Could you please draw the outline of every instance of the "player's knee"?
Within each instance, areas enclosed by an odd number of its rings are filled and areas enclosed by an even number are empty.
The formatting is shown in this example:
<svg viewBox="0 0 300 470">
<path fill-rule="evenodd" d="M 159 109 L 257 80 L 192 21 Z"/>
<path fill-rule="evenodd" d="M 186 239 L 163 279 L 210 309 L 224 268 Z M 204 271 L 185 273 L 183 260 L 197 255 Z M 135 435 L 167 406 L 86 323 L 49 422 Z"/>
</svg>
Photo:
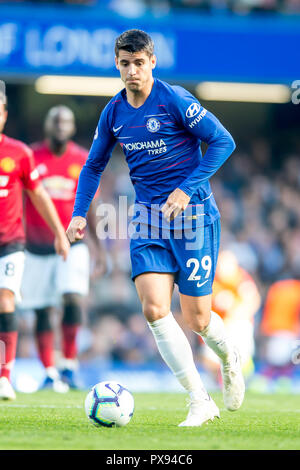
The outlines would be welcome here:
<svg viewBox="0 0 300 470">
<path fill-rule="evenodd" d="M 43 333 L 48 332 L 53 330 L 53 327 L 51 321 L 51 309 L 46 307 L 46 308 L 37 309 L 35 310 L 36 314 L 36 333 Z"/>
<path fill-rule="evenodd" d="M 81 296 L 77 294 L 65 294 L 64 297 L 64 307 L 63 318 L 62 323 L 65 325 L 77 325 L 81 324 L 82 317 L 81 300 Z"/>
<path fill-rule="evenodd" d="M 203 308 L 191 313 L 187 316 L 185 316 L 185 319 L 187 324 L 190 329 L 198 333 L 199 333 L 205 329 L 208 325 L 210 321 L 210 312 Z"/>
<path fill-rule="evenodd" d="M 15 309 L 14 293 L 11 291 L 7 289 L 0 289 L 0 313 L 10 313 L 14 311 Z"/>
<path fill-rule="evenodd" d="M 144 302 L 143 305 L 143 312 L 148 322 L 152 322 L 160 319 L 166 316 L 170 311 L 170 307 L 168 306 L 164 306 L 151 302 Z"/>
</svg>

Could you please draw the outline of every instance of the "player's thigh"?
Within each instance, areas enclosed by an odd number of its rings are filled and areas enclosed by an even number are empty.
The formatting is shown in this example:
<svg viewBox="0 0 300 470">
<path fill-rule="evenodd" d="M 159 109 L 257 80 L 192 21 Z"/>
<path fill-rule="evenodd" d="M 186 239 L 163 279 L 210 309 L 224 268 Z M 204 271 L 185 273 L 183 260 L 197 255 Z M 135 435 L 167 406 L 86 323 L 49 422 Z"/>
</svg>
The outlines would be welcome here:
<svg viewBox="0 0 300 470">
<path fill-rule="evenodd" d="M 0 307 L 2 312 L 8 308 L 12 312 L 11 308 L 14 308 L 15 299 L 18 303 L 20 300 L 20 291 L 22 279 L 24 268 L 24 262 L 25 256 L 23 251 L 18 251 L 5 256 L 0 257 Z"/>
<path fill-rule="evenodd" d="M 199 227 L 192 232 L 184 232 L 181 238 L 172 237 L 171 242 L 173 253 L 179 266 L 179 271 L 176 277 L 176 281 L 178 285 L 180 294 L 193 297 L 204 297 L 211 294 L 215 273 L 219 249 L 220 231 L 220 224 L 219 219 L 212 224 L 204 227 Z M 206 305 L 207 300 L 200 301 L 195 304 Z"/>
<path fill-rule="evenodd" d="M 160 238 L 156 239 L 150 239 L 139 238 L 135 239 L 131 239 L 130 246 L 130 255 L 132 267 L 132 276 L 133 281 L 138 276 L 145 273 L 166 273 L 168 274 L 177 272 L 179 268 L 170 248 L 169 240 Z"/>
<path fill-rule="evenodd" d="M 88 295 L 89 287 L 90 263 L 90 259 L 88 247 L 83 243 L 79 243 L 71 246 L 66 262 L 61 257 L 59 260 L 56 281 L 57 290 L 60 295 L 69 294 L 77 294 L 81 296 L 85 296 Z"/>
<path fill-rule="evenodd" d="M 21 289 L 22 297 L 22 301 L 20 305 L 20 309 L 39 309 L 57 305 L 57 294 L 55 284 L 55 276 L 58 259 L 58 255 L 54 254 L 48 255 L 37 255 L 29 252 L 25 252 L 25 266 Z"/>
<path fill-rule="evenodd" d="M 142 306 L 144 315 L 149 322 L 152 322 L 164 317 L 170 312 L 171 299 L 174 285 L 174 274 L 170 273 L 165 273 L 147 272 L 137 276 L 135 279 L 135 284 Z"/>
<path fill-rule="evenodd" d="M 160 238 L 150 239 L 139 238 L 135 239 L 131 239 L 130 248 L 130 252 L 132 267 L 132 278 L 135 282 L 136 286 L 143 308 L 143 312 L 148 321 L 154 321 L 167 315 L 170 311 L 171 300 L 174 283 L 174 277 L 179 268 L 170 248 L 169 240 Z"/>
</svg>

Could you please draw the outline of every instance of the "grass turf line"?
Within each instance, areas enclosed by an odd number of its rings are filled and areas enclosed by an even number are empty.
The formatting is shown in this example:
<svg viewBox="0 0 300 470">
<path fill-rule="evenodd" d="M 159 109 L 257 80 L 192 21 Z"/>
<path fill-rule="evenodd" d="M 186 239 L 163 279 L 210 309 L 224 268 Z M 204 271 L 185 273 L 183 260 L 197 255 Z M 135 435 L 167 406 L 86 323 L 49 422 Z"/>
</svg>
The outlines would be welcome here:
<svg viewBox="0 0 300 470">
<path fill-rule="evenodd" d="M 51 391 L 42 391 L 31 395 L 19 393 L 16 402 L 0 402 L 0 449 L 55 449 L 142 450 L 158 450 L 235 449 L 300 449 L 300 401 L 298 395 L 257 395 L 249 392 L 241 409 L 233 413 L 225 410 L 221 394 L 212 394 L 221 412 L 221 419 L 200 427 L 192 428 L 178 428 L 177 424 L 186 418 L 186 395 L 176 394 L 135 393 L 135 413 L 130 423 L 123 428 L 97 428 L 88 422 L 84 410 L 85 392 L 72 391 L 64 395 L 57 394 Z"/>
</svg>

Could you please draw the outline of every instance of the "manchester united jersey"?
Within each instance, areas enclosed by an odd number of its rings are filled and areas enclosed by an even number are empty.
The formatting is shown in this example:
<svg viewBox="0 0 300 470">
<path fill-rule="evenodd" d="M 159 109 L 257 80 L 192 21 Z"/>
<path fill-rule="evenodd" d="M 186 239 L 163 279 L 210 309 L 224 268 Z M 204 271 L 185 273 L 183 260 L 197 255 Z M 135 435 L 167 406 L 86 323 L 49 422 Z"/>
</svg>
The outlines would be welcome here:
<svg viewBox="0 0 300 470">
<path fill-rule="evenodd" d="M 48 146 L 47 142 L 35 143 L 32 147 L 37 168 L 43 185 L 50 196 L 55 206 L 61 221 L 65 229 L 67 228 L 72 215 L 79 175 L 82 167 L 86 161 L 88 152 L 84 149 L 71 141 L 67 145 L 66 151 L 62 155 L 58 156 L 52 153 Z M 54 253 L 53 243 L 54 239 L 54 235 L 34 207 L 28 197 L 26 200 L 26 244 L 29 251 L 41 254 Z"/>
<path fill-rule="evenodd" d="M 16 250 L 13 247 L 24 243 L 25 239 L 23 225 L 22 221 L 23 211 L 22 192 L 23 188 L 33 190 L 39 185 L 39 177 L 38 172 L 35 168 L 34 159 L 31 149 L 23 143 L 17 140 L 8 137 L 2 133 L 0 144 L 0 240 L 0 256 Z"/>
</svg>

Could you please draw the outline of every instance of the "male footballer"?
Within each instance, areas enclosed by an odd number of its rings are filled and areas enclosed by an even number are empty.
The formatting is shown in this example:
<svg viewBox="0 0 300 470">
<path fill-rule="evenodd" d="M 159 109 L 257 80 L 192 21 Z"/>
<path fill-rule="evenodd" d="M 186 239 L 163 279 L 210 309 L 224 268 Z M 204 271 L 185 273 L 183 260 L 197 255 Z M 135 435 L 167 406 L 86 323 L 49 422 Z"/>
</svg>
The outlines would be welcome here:
<svg viewBox="0 0 300 470">
<path fill-rule="evenodd" d="M 178 283 L 182 313 L 187 324 L 221 359 L 225 406 L 230 410 L 237 410 L 242 404 L 245 388 L 237 349 L 228 341 L 222 319 L 211 310 L 211 294 L 219 247 L 220 227 L 220 215 L 211 190 L 209 180 L 236 148 L 232 137 L 214 115 L 202 107 L 196 98 L 181 86 L 173 86 L 152 76 L 156 63 L 153 41 L 147 33 L 139 30 L 129 30 L 118 36 L 115 45 L 115 64 L 126 87 L 110 101 L 101 114 L 88 159 L 80 175 L 73 215 L 67 233 L 70 241 L 81 240 L 86 222 L 86 214 L 104 169 L 116 144 L 120 144 L 124 152 L 136 194 L 136 203 L 145 220 L 138 219 L 149 228 L 139 236 L 132 236 L 130 247 L 133 279 L 141 302 L 144 315 L 153 334 L 162 357 L 180 383 L 190 395 L 190 406 L 187 418 L 179 426 L 198 426 L 219 416 L 219 409 L 206 391 L 195 365 L 190 344 L 170 311 L 174 282 Z M 180 222 L 195 233 L 196 243 L 189 245 L 190 235 L 185 229 L 182 237 L 178 237 Z M 200 146 L 202 141 L 209 145 L 203 158 Z M 162 235 L 168 223 L 170 228 L 168 237 Z"/>
</svg>

